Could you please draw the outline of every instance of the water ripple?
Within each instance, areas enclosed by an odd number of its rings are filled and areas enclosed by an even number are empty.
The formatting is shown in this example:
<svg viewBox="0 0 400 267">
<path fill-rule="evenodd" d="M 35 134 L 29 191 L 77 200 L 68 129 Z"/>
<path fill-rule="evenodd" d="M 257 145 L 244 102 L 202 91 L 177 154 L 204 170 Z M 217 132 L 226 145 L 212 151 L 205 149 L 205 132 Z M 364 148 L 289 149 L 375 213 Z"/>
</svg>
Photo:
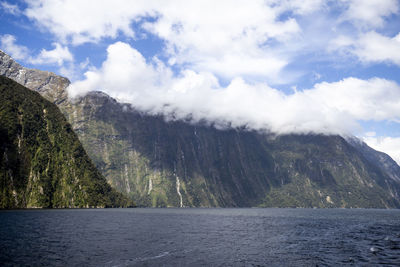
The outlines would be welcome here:
<svg viewBox="0 0 400 267">
<path fill-rule="evenodd" d="M 25 265 L 42 266 L 199 266 L 206 265 L 223 266 L 400 266 L 400 210 L 345 210 L 337 209 L 323 210 L 301 209 L 108 209 L 106 210 L 51 210 L 29 211 L 0 211 L 0 265 L 5 266 Z"/>
</svg>

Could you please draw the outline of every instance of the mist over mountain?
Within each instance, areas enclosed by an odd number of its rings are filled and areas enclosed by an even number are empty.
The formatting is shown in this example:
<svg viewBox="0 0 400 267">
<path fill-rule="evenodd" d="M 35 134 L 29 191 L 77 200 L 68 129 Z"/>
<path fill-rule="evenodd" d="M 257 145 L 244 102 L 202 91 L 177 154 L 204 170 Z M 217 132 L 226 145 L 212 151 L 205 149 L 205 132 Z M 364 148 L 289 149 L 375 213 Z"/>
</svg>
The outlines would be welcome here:
<svg viewBox="0 0 400 267">
<path fill-rule="evenodd" d="M 141 53 L 126 43 L 118 42 L 109 46 L 107 50 L 107 57 L 100 68 L 86 71 L 84 79 L 72 83 L 67 90 L 72 97 L 99 90 L 122 102 L 130 103 L 135 109 L 152 114 L 161 114 L 168 118 L 185 119 L 189 117 L 192 122 L 196 123 L 203 120 L 216 124 L 222 127 L 243 127 L 253 130 L 267 131 L 278 134 L 331 134 L 350 135 L 360 128 L 359 121 L 376 120 L 398 120 L 400 112 L 398 102 L 400 98 L 400 87 L 396 82 L 379 78 L 364 80 L 352 77 L 348 77 L 336 82 L 323 82 L 315 84 L 312 88 L 297 91 L 295 87 L 291 93 L 285 93 L 261 82 L 249 82 L 239 77 L 235 78 L 227 86 L 222 86 L 216 76 L 208 72 L 183 71 L 179 76 L 174 75 L 170 67 L 158 60 L 148 62 Z"/>
<path fill-rule="evenodd" d="M 133 105 L 120 103 L 103 92 L 88 92 L 71 100 L 67 97 L 68 80 L 53 74 L 24 68 L 3 53 L 0 62 L 0 74 L 4 74 L 39 92 L 58 106 L 68 119 L 91 159 L 113 187 L 131 197 L 140 206 L 224 206 L 309 207 L 400 207 L 400 182 L 400 167 L 385 154 L 378 152 L 359 142 L 351 141 L 338 135 L 310 134 L 285 134 L 271 131 L 258 131 L 240 124 L 234 124 L 230 121 L 221 128 L 218 118 L 215 124 L 208 118 L 204 122 L 201 116 L 193 120 L 194 114 L 189 118 L 173 110 L 163 113 L 156 109 L 138 108 L 141 104 Z M 170 111 L 176 115 L 174 120 L 169 119 Z"/>
<path fill-rule="evenodd" d="M 73 0 L 44 0 L 39 3 L 28 1 L 10 2 L 6 1 L 0 5 L 4 15 L 1 19 L 4 27 L 0 37 L 0 48 L 26 66 L 49 70 L 69 78 L 72 82 L 68 89 L 69 97 L 82 96 L 91 91 L 102 91 L 122 103 L 129 103 L 137 110 L 154 115 L 161 114 L 170 120 L 181 119 L 195 123 L 206 121 L 220 128 L 238 127 L 279 134 L 338 134 L 342 136 L 355 135 L 377 150 L 383 151 L 400 163 L 399 113 L 400 91 L 398 72 L 400 64 L 400 34 L 397 27 L 400 6 L 398 0 L 341 0 L 333 1 L 311 0 L 304 1 L 288 0 L 218 2 L 207 0 L 199 2 L 170 1 L 161 5 L 158 0 L 144 1 L 131 5 L 128 0 L 113 2 L 101 1 L 94 7 L 90 2 L 76 4 Z"/>
</svg>

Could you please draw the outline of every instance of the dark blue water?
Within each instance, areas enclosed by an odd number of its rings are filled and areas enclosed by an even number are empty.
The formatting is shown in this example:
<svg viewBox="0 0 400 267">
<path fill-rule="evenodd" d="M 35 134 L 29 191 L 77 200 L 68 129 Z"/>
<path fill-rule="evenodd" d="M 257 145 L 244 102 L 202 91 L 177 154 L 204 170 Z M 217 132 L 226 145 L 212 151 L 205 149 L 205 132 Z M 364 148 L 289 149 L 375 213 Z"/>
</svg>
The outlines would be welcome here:
<svg viewBox="0 0 400 267">
<path fill-rule="evenodd" d="M 84 210 L 46 210 L 0 211 L 0 261 L 2 266 L 17 265 L 48 266 L 197 266 L 201 265 L 222 266 L 336 266 L 350 265 L 374 266 L 379 265 L 400 266 L 400 211 L 396 210 L 290 209 L 110 209 Z"/>
</svg>

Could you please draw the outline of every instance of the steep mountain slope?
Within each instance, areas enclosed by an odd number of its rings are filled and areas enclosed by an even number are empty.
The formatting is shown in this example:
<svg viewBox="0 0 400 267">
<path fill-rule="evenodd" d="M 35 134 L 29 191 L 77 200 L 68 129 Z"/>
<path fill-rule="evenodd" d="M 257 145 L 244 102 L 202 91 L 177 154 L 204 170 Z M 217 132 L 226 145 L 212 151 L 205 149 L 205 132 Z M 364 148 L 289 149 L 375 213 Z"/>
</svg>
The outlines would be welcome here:
<svg viewBox="0 0 400 267">
<path fill-rule="evenodd" d="M 96 164 L 104 173 L 113 178 L 113 185 L 121 191 L 127 192 L 141 205 L 180 206 L 182 201 L 183 206 L 258 206 L 335 207 L 399 207 L 399 198 L 395 195 L 391 195 L 389 190 L 400 191 L 397 183 L 381 169 L 371 164 L 363 155 L 340 136 L 300 135 L 276 136 L 238 129 L 219 130 L 207 125 L 193 125 L 180 121 L 166 122 L 162 116 L 151 116 L 138 112 L 126 105 L 122 105 L 103 93 L 93 92 L 75 102 L 76 118 L 70 118 Z"/>
<path fill-rule="evenodd" d="M 400 199 L 400 190 L 399 186 L 400 180 L 400 167 L 391 157 L 384 153 L 375 150 L 368 146 L 367 144 L 356 138 L 348 138 L 347 140 L 349 144 L 356 148 L 368 161 L 372 165 L 379 169 L 390 177 L 391 179 L 385 180 L 386 185 L 389 190 L 389 193 L 394 197 Z"/>
<path fill-rule="evenodd" d="M 33 70 L 23 68 L 7 56 L 0 53 L 0 71 L 30 86 L 58 105 L 72 125 L 89 155 L 99 170 L 118 191 L 127 193 L 138 205 L 149 206 L 251 206 L 308 207 L 400 207 L 400 183 L 390 173 L 388 168 L 383 168 L 379 163 L 373 164 L 360 147 L 351 145 L 340 136 L 304 135 L 277 136 L 238 129 L 219 130 L 209 125 L 203 124 L 192 125 L 182 121 L 167 121 L 161 116 L 150 116 L 137 111 L 128 105 L 119 103 L 104 93 L 94 92 L 73 101 L 67 100 L 65 90 L 69 83 L 49 72 L 47 78 L 40 70 L 38 75 L 25 76 Z M 13 65 L 12 71 L 6 66 Z M 50 88 L 55 87 L 55 94 Z M 32 84 L 31 78 L 37 82 Z"/>
<path fill-rule="evenodd" d="M 46 100 L 38 94 L 3 76 L 0 77 L 0 208 L 51 207 L 90 207 L 125 206 L 129 204 L 128 200 L 109 186 L 104 178 L 96 169 L 87 155 L 70 125 L 56 106 Z"/>
</svg>

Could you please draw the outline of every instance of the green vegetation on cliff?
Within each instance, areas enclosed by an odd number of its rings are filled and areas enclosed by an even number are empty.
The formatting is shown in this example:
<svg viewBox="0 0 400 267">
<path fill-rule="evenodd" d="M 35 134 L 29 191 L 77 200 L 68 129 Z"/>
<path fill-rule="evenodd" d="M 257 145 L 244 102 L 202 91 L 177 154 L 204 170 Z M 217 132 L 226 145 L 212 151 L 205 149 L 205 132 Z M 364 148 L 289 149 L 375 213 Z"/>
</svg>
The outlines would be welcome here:
<svg viewBox="0 0 400 267">
<path fill-rule="evenodd" d="M 274 188 L 268 193 L 261 206 L 268 207 L 345 207 L 360 208 L 364 207 L 377 208 L 400 207 L 400 201 L 397 195 L 390 194 L 390 192 L 400 192 L 400 184 L 392 179 L 388 175 L 368 161 L 363 155 L 340 136 L 308 135 L 289 135 L 278 137 L 270 141 L 272 145 L 272 153 L 277 165 L 288 178 L 288 182 Z"/>
<path fill-rule="evenodd" d="M 68 79 L 58 76 L 53 73 L 24 68 L 7 55 L 0 51 L 0 73 L 39 93 L 44 97 L 58 106 L 71 124 L 88 154 L 98 169 L 115 189 L 126 194 L 140 206 L 166 207 L 170 206 L 219 207 L 252 206 L 275 207 L 362 207 L 389 208 L 400 207 L 400 167 L 388 156 L 372 149 L 361 142 L 356 142 L 337 136 L 315 135 L 311 134 L 278 136 L 242 129 L 217 129 L 211 125 L 203 123 L 192 124 L 184 121 L 166 121 L 164 117 L 139 112 L 127 104 L 122 104 L 102 92 L 91 92 L 85 96 L 72 100 L 67 95 Z"/>
<path fill-rule="evenodd" d="M 126 206 L 131 204 L 124 196 L 112 189 L 90 160 L 71 126 L 66 120 L 63 115 L 55 105 L 46 100 L 38 94 L 3 76 L 0 77 L 0 208 L 9 208 L 42 207 L 48 208 L 77 207 L 103 207 Z"/>
<path fill-rule="evenodd" d="M 279 136 L 240 129 L 217 129 L 209 125 L 193 124 L 181 121 L 165 121 L 164 117 L 144 114 L 118 102 L 103 93 L 93 92 L 73 102 L 68 108 L 74 112 L 64 109 L 87 151 L 99 169 L 116 189 L 126 193 L 141 206 L 224 206 L 303 207 L 373 207 L 377 208 L 400 207 L 400 183 L 369 161 L 364 155 L 340 136 L 312 135 L 293 135 Z"/>
</svg>

